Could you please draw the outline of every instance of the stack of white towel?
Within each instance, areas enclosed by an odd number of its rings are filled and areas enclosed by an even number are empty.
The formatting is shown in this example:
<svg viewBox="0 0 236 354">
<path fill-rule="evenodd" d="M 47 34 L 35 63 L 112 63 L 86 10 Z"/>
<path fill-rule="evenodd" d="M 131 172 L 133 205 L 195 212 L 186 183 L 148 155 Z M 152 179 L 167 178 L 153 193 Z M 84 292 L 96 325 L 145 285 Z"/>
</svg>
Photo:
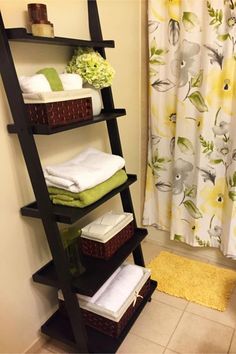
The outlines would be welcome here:
<svg viewBox="0 0 236 354">
<path fill-rule="evenodd" d="M 119 170 L 123 168 L 125 164 L 125 160 L 120 156 L 107 153 L 98 150 L 94 148 L 88 148 L 72 159 L 60 164 L 47 166 L 44 170 L 44 174 L 47 186 L 60 188 L 74 193 L 78 193 L 91 188 L 105 181 L 115 174 Z"/>
</svg>

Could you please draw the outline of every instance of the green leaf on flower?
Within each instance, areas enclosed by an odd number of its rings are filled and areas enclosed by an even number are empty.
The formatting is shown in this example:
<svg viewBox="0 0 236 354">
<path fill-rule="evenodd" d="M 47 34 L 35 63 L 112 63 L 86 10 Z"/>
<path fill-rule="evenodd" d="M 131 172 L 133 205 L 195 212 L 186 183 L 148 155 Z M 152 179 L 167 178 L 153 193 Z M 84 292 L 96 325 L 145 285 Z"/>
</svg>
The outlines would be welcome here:
<svg viewBox="0 0 236 354">
<path fill-rule="evenodd" d="M 192 77 L 190 83 L 192 88 L 193 87 L 200 87 L 202 83 L 203 77 L 203 70 L 199 70 L 201 71 L 194 77 Z"/>
<path fill-rule="evenodd" d="M 188 97 L 190 101 L 196 108 L 199 112 L 204 112 L 208 111 L 208 108 L 200 92 L 199 91 L 195 91 L 190 95 Z"/>
<path fill-rule="evenodd" d="M 184 137 L 178 137 L 177 142 L 177 144 L 182 153 L 189 154 L 189 153 L 193 154 L 194 152 L 193 146 L 190 140 Z"/>
<path fill-rule="evenodd" d="M 219 27 L 222 23 L 223 16 L 223 12 L 220 8 L 220 10 L 216 9 L 216 10 L 212 7 L 210 1 L 207 1 L 207 5 L 208 11 L 209 16 L 213 18 L 212 19 L 210 23 L 210 25 L 217 25 L 215 26 L 216 28 Z"/>
<path fill-rule="evenodd" d="M 236 201 L 236 192 L 232 191 L 229 191 L 229 195 L 228 193 L 230 199 L 233 201 Z"/>
<path fill-rule="evenodd" d="M 156 70 L 151 67 L 150 68 L 149 73 L 150 77 L 157 75 L 158 73 Z"/>
<path fill-rule="evenodd" d="M 185 240 L 184 236 L 176 234 L 174 236 L 174 240 L 177 241 L 181 242 L 185 242 Z"/>
<path fill-rule="evenodd" d="M 157 44 L 155 38 L 151 41 L 150 46 L 150 55 L 149 60 L 150 64 L 163 65 L 165 64 L 165 62 L 163 58 L 163 55 L 168 52 L 168 50 L 160 48 L 157 48 Z"/>
<path fill-rule="evenodd" d="M 197 15 L 195 13 L 191 12 L 184 12 L 183 15 L 182 20 L 184 27 L 186 31 L 190 31 L 196 26 L 199 24 L 199 20 Z"/>
<path fill-rule="evenodd" d="M 155 38 L 151 41 L 150 46 L 150 55 L 153 56 L 154 55 L 157 48 L 157 46 Z"/>
<path fill-rule="evenodd" d="M 202 218 L 202 215 L 200 211 L 196 206 L 191 200 L 185 200 L 183 203 L 185 207 L 191 216 L 195 219 Z"/>
<path fill-rule="evenodd" d="M 236 170 L 233 175 L 233 186 L 235 186 L 236 188 Z"/>
<path fill-rule="evenodd" d="M 198 242 L 199 246 L 206 247 L 210 247 L 210 245 L 209 241 L 207 241 L 200 239 L 201 238 L 197 236 L 195 237 L 197 242 Z"/>
<path fill-rule="evenodd" d="M 221 159 L 212 159 L 211 158 L 210 163 L 215 164 L 219 164 L 223 162 L 223 160 Z"/>
<path fill-rule="evenodd" d="M 224 42 L 222 41 L 226 41 L 229 37 L 230 40 L 230 36 L 229 33 L 225 33 L 227 34 L 219 35 L 217 37 L 218 40 Z"/>
<path fill-rule="evenodd" d="M 165 65 L 165 61 L 160 57 L 156 55 L 154 55 L 153 54 L 152 59 L 150 59 L 149 63 L 153 65 Z"/>
<path fill-rule="evenodd" d="M 199 139 L 201 144 L 204 148 L 203 153 L 205 153 L 212 152 L 214 148 L 214 144 L 213 141 L 209 141 L 205 140 L 203 136 L 201 135 L 200 134 Z"/>
<path fill-rule="evenodd" d="M 193 185 L 185 189 L 185 196 L 192 197 L 190 198 L 195 198 L 196 196 L 197 190 L 197 186 L 195 185 Z"/>
</svg>

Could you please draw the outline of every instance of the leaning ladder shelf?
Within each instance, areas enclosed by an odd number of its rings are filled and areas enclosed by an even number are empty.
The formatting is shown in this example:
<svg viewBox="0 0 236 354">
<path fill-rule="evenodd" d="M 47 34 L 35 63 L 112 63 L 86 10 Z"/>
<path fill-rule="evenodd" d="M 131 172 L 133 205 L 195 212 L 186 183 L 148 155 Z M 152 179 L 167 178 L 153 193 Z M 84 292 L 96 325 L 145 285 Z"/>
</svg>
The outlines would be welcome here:
<svg viewBox="0 0 236 354">
<path fill-rule="evenodd" d="M 84 325 L 82 314 L 76 296 L 76 292 L 92 296 L 126 258 L 132 253 L 136 264 L 144 266 L 144 262 L 140 244 L 147 234 L 146 229 L 137 228 L 136 221 L 134 237 L 129 240 L 109 261 L 95 260 L 81 255 L 81 260 L 84 270 L 79 276 L 73 278 L 69 271 L 69 265 L 63 247 L 57 222 L 72 224 L 115 195 L 119 193 L 124 211 L 134 213 L 129 186 L 136 181 L 136 175 L 129 175 L 126 183 L 109 193 L 99 201 L 83 209 L 72 208 L 52 205 L 47 190 L 40 160 L 34 138 L 34 134 L 48 135 L 78 128 L 82 126 L 102 122 L 106 122 L 112 153 L 122 156 L 122 151 L 117 122 L 117 118 L 126 115 L 125 109 L 116 109 L 114 106 L 111 88 L 102 89 L 103 108 L 101 114 L 90 121 L 71 124 L 63 127 L 50 128 L 45 126 L 28 124 L 27 119 L 27 114 L 16 73 L 15 67 L 10 48 L 9 41 L 55 45 L 69 46 L 73 47 L 82 46 L 95 48 L 105 58 L 105 47 L 114 47 L 114 42 L 109 40 L 103 41 L 96 0 L 88 0 L 88 12 L 91 41 L 58 37 L 52 38 L 34 37 L 26 32 L 25 28 L 15 28 L 5 29 L 3 21 L 0 14 L 0 71 L 14 123 L 7 126 L 8 132 L 12 134 L 17 134 L 25 161 L 35 196 L 36 201 L 21 208 L 21 215 L 41 219 L 52 255 L 52 260 L 33 275 L 33 281 L 61 289 L 64 297 L 68 317 L 62 316 L 59 311 L 55 312 L 41 328 L 43 333 L 70 345 L 74 347 L 78 353 L 114 353 L 122 342 L 129 330 L 157 286 L 156 281 L 151 281 L 151 289 L 119 337 L 114 339 Z"/>
</svg>

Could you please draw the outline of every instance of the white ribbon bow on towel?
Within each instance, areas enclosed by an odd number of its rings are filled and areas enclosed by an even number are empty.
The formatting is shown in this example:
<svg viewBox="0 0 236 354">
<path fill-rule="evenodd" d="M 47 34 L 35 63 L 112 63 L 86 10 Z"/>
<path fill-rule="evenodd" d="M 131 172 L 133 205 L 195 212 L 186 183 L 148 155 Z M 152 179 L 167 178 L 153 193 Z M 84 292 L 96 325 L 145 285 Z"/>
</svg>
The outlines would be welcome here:
<svg viewBox="0 0 236 354">
<path fill-rule="evenodd" d="M 139 295 L 140 294 L 136 291 L 135 290 L 134 295 L 135 297 L 133 301 L 133 308 L 135 305 L 138 297 L 139 298 L 143 298 L 143 296 Z"/>
</svg>

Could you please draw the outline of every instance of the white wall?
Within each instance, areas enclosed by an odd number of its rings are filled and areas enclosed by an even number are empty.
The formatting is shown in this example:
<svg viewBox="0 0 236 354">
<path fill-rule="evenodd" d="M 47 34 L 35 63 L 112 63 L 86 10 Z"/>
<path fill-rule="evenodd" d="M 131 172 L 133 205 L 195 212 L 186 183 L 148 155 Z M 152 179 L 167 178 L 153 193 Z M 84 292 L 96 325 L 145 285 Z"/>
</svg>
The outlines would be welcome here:
<svg viewBox="0 0 236 354">
<path fill-rule="evenodd" d="M 19 353 L 25 351 L 39 336 L 40 325 L 48 318 L 56 306 L 56 297 L 55 290 L 32 282 L 31 275 L 51 258 L 42 226 L 39 220 L 21 217 L 19 211 L 20 207 L 30 202 L 34 199 L 32 190 L 16 136 L 7 134 L 6 127 L 12 120 L 4 90 L 0 79 L 0 138 L 1 144 L 0 163 L 1 167 L 0 202 L 1 211 L 0 218 L 1 233 L 0 242 L 0 277 L 1 281 L 0 300 L 0 353 Z M 117 72 L 113 87 L 114 96 L 116 107 L 127 108 L 127 117 L 118 118 L 124 155 L 128 172 L 137 174 L 143 182 L 143 175 L 141 171 L 141 126 L 146 118 L 143 114 L 145 110 L 145 93 L 141 90 L 145 77 L 145 64 L 143 54 L 144 47 L 143 42 L 144 38 L 141 25 L 145 19 L 145 1 L 137 0 L 98 0 L 104 39 L 114 39 L 116 43 L 116 49 L 107 49 L 107 56 Z M 36 140 L 43 164 L 60 161 L 68 157 L 72 156 L 85 146 L 90 145 L 109 151 L 105 123 L 95 125 L 52 136 L 37 136 Z M 86 0 L 46 0 L 49 20 L 54 23 L 55 35 L 60 36 L 89 39 L 87 28 L 87 17 Z M 53 66 L 62 71 L 71 54 L 69 48 L 41 45 L 12 43 L 11 47 L 13 52 L 18 74 L 32 74 L 42 67 Z M 26 27 L 26 12 L 28 0 L 0 0 L 0 7 L 6 27 Z M 134 205 L 139 221 L 141 208 L 141 185 L 140 181 L 131 187 Z M 103 208 L 110 208 L 118 203 L 119 199 L 117 196 L 112 204 L 108 204 Z"/>
</svg>

